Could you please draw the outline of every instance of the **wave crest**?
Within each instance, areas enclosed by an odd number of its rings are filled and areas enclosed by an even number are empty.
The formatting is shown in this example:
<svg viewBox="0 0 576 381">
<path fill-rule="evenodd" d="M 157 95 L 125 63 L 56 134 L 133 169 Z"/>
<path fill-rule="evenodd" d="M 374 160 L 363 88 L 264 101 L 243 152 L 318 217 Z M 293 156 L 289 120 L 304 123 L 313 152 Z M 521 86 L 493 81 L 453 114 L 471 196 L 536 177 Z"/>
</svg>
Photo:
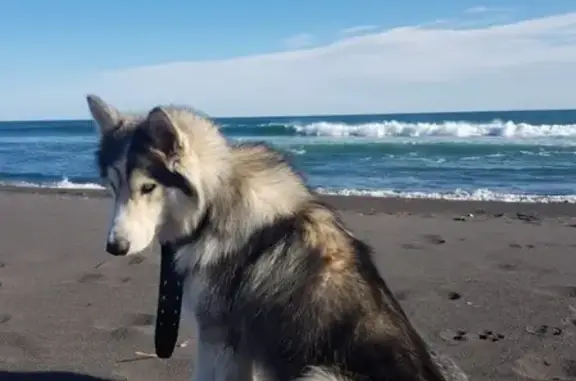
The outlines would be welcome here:
<svg viewBox="0 0 576 381">
<path fill-rule="evenodd" d="M 319 194 L 346 196 L 360 196 L 390 198 L 425 199 L 443 200 L 464 201 L 491 201 L 523 203 L 576 203 L 576 194 L 572 195 L 550 195 L 522 194 L 504 193 L 493 191 L 489 189 L 477 189 L 473 191 L 468 191 L 459 189 L 449 192 L 405 192 L 383 189 L 384 190 L 342 189 L 318 188 L 316 190 Z"/>
<path fill-rule="evenodd" d="M 497 120 L 487 123 L 474 123 L 463 121 L 447 121 L 439 123 L 431 123 L 425 122 L 411 123 L 392 120 L 388 121 L 357 124 L 351 124 L 324 122 L 318 122 L 301 125 L 290 125 L 300 135 L 312 136 L 348 137 L 348 136 L 384 138 L 385 137 L 457 137 L 461 138 L 478 137 L 530 138 L 553 137 L 571 137 L 576 138 L 576 124 L 565 124 L 535 125 Z"/>
</svg>

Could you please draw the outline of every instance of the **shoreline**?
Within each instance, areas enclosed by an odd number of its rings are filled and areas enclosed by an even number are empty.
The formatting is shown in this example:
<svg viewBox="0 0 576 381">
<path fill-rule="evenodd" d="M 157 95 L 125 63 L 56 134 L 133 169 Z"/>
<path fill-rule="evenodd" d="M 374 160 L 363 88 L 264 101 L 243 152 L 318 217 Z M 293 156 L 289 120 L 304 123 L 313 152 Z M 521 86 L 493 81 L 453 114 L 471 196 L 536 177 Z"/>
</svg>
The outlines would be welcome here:
<svg viewBox="0 0 576 381">
<path fill-rule="evenodd" d="M 424 198 L 381 197 L 352 195 L 351 196 L 319 194 L 321 199 L 339 210 L 348 211 L 353 211 L 368 215 L 381 213 L 394 214 L 402 213 L 431 216 L 438 214 L 474 217 L 474 216 L 487 215 L 494 217 L 509 217 L 520 219 L 524 217 L 533 218 L 576 217 L 576 204 L 567 202 L 551 202 L 547 203 L 529 202 L 513 202 L 485 200 L 459 200 Z M 106 189 L 37 187 L 29 187 L 6 185 L 0 185 L 0 194 L 58 195 L 68 197 L 75 197 L 96 199 L 109 198 L 110 195 Z"/>
</svg>

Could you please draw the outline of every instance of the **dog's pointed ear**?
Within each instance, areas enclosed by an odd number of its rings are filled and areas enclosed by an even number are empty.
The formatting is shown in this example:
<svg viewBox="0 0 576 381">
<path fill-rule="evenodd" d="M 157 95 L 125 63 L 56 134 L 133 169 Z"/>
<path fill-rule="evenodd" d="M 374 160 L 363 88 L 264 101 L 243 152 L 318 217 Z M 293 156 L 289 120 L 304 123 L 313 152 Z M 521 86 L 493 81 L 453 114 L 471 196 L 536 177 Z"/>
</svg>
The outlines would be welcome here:
<svg viewBox="0 0 576 381">
<path fill-rule="evenodd" d="M 179 128 L 176 121 L 164 107 L 156 107 L 149 112 L 148 119 L 150 131 L 153 138 L 155 147 L 166 157 L 171 164 L 176 164 L 179 158 L 186 150 L 186 140 Z"/>
<path fill-rule="evenodd" d="M 118 126 L 123 118 L 122 114 L 117 109 L 103 101 L 100 97 L 90 94 L 86 96 L 87 103 L 92 116 L 99 128 L 100 135 L 104 135 Z"/>
</svg>

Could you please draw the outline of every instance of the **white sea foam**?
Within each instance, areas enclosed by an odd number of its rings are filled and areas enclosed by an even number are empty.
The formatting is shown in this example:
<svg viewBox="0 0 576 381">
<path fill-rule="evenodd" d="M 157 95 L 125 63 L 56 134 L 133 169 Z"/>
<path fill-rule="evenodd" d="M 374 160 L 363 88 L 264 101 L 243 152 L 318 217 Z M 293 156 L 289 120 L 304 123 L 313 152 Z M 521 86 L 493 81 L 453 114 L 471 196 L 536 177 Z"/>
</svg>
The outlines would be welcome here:
<svg viewBox="0 0 576 381">
<path fill-rule="evenodd" d="M 287 150 L 294 155 L 298 155 L 298 156 L 306 154 L 306 150 L 304 149 L 298 149 L 292 148 Z"/>
<path fill-rule="evenodd" d="M 324 122 L 319 122 L 307 124 L 296 124 L 289 126 L 301 135 L 314 136 L 346 137 L 351 136 L 380 138 L 387 137 L 457 137 L 461 138 L 480 137 L 527 138 L 576 138 L 576 124 L 552 124 L 534 125 L 509 121 L 495 120 L 489 123 L 475 123 L 463 121 L 447 121 L 439 123 L 409 123 L 392 120 L 360 124 L 351 124 Z"/>
<path fill-rule="evenodd" d="M 455 200 L 466 201 L 490 201 L 511 202 L 534 203 L 576 203 L 576 194 L 570 195 L 549 195 L 521 194 L 503 193 L 492 191 L 488 189 L 478 189 L 471 192 L 459 189 L 449 192 L 442 193 L 438 192 L 403 192 L 392 190 L 335 189 L 325 188 L 318 188 L 316 189 L 320 194 L 347 196 L 360 196 L 393 198 L 424 199 Z"/>
<path fill-rule="evenodd" d="M 392 197 L 397 198 L 420 199 L 454 200 L 467 201 L 489 201 L 512 202 L 535 203 L 576 203 L 576 194 L 568 195 L 544 195 L 503 193 L 492 191 L 488 189 L 478 189 L 470 192 L 459 189 L 449 192 L 442 193 L 436 192 L 403 192 L 386 189 L 373 190 L 365 189 L 344 189 L 316 188 L 316 191 L 321 194 L 347 196 L 363 196 L 388 198 Z M 104 186 L 94 183 L 74 183 L 65 178 L 59 182 L 45 183 L 40 183 L 20 182 L 0 183 L 0 185 L 21 187 L 26 188 L 43 188 L 60 189 L 83 190 L 103 190 Z"/>
<path fill-rule="evenodd" d="M 13 182 L 0 182 L 0 185 L 7 186 L 19 187 L 28 188 L 38 188 L 61 189 L 70 189 L 74 190 L 85 189 L 89 190 L 92 189 L 97 190 L 101 190 L 105 189 L 102 185 L 95 183 L 78 183 L 69 181 L 66 177 L 59 181 L 42 183 L 37 183 L 21 181 Z"/>
</svg>

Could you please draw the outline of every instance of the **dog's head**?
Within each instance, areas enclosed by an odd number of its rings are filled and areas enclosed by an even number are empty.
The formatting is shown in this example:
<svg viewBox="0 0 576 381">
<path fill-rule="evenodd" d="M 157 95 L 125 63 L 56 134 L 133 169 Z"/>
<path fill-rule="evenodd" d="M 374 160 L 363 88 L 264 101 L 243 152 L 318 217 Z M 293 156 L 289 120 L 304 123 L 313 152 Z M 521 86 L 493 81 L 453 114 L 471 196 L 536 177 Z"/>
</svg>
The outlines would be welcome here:
<svg viewBox="0 0 576 381">
<path fill-rule="evenodd" d="M 207 194 L 214 185 L 210 182 L 211 176 L 204 176 L 205 171 L 200 164 L 200 157 L 206 154 L 207 149 L 218 147 L 223 150 L 225 145 L 215 127 L 189 112 L 168 107 L 156 107 L 147 114 L 140 116 L 125 115 L 96 96 L 90 94 L 87 98 L 88 106 L 101 134 L 97 159 L 101 177 L 109 184 L 114 198 L 114 212 L 106 243 L 106 250 L 112 255 L 123 255 L 139 253 L 148 247 L 158 234 L 160 241 L 168 241 L 190 233 L 194 230 L 205 207 Z M 197 123 L 196 134 L 189 127 Z"/>
</svg>

